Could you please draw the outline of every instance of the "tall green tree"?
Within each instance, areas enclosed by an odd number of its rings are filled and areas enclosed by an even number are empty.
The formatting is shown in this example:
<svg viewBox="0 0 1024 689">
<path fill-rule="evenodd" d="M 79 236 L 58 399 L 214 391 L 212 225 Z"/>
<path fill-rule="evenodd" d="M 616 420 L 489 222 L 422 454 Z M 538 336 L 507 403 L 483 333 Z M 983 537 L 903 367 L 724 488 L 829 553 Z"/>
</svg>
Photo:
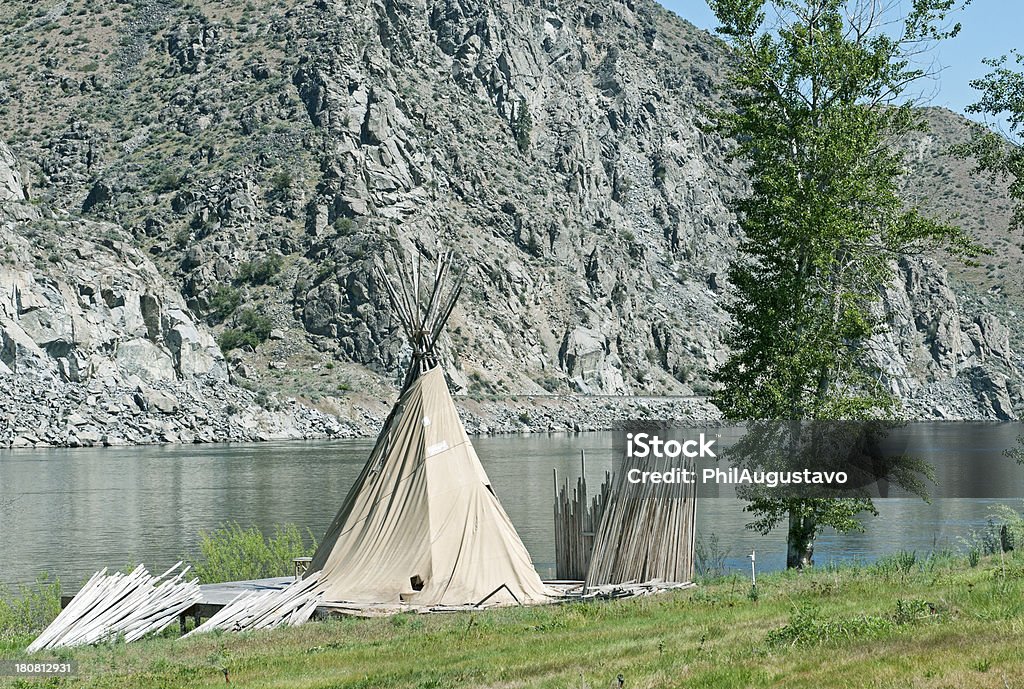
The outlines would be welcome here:
<svg viewBox="0 0 1024 689">
<path fill-rule="evenodd" d="M 977 161 L 978 171 L 1008 180 L 1009 193 L 1017 202 L 1013 218 L 1014 225 L 1019 229 L 1024 228 L 1024 53 L 1013 51 L 1009 60 L 1007 56 L 982 60 L 993 70 L 981 78 L 971 81 L 970 85 L 980 92 L 980 100 L 967 108 L 968 112 L 984 116 L 992 123 L 988 126 L 976 126 L 970 143 L 954 147 L 954 152 L 964 157 L 972 157 Z M 1005 126 L 1000 126 L 999 121 L 1005 122 Z"/>
<path fill-rule="evenodd" d="M 908 208 L 898 192 L 905 165 L 894 143 L 901 135 L 924 129 L 926 124 L 907 98 L 909 89 L 927 75 L 918 58 L 934 42 L 956 35 L 960 26 L 947 24 L 953 0 L 915 0 L 898 23 L 881 9 L 894 4 L 857 0 L 708 0 L 721 25 L 717 30 L 732 47 L 726 108 L 714 118 L 719 131 L 736 141 L 736 155 L 746 163 L 750 191 L 734 202 L 745 237 L 729 273 L 736 297 L 729 307 L 734 321 L 727 338 L 732 356 L 714 375 L 720 387 L 716 402 L 728 418 L 761 420 L 870 419 L 896 416 L 899 407 L 870 361 L 869 342 L 880 326 L 877 307 L 883 288 L 894 280 L 899 258 L 944 245 L 954 252 L 973 253 L 974 247 L 958 229 Z M 788 567 L 811 565 L 815 538 L 825 526 L 844 532 L 860 528 L 859 515 L 875 512 L 870 498 L 783 498 L 757 491 L 747 497 L 756 519 L 751 527 L 766 533 L 785 521 L 788 528 Z"/>
<path fill-rule="evenodd" d="M 1011 51 L 1012 62 L 1005 56 L 983 60 L 992 70 L 982 78 L 970 81 L 970 85 L 981 93 L 980 100 L 967 108 L 968 112 L 984 116 L 989 122 L 988 126 L 976 125 L 969 143 L 953 147 L 954 153 L 966 158 L 975 158 L 978 171 L 1007 181 L 1009 194 L 1016 202 L 1012 222 L 1015 229 L 1024 229 L 1024 52 Z M 1024 466 L 1024 436 L 1019 436 L 1016 447 L 1008 448 L 1004 454 Z M 998 124 L 1005 121 L 1005 126 Z"/>
</svg>

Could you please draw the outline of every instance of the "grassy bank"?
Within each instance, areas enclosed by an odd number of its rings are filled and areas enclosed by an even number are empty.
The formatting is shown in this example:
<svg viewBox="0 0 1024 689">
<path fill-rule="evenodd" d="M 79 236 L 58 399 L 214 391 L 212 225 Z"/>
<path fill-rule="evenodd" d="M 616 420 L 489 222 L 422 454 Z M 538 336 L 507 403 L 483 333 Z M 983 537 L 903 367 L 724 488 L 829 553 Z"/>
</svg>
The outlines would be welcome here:
<svg viewBox="0 0 1024 689">
<path fill-rule="evenodd" d="M 936 687 L 1024 687 L 1024 554 L 983 557 L 974 567 L 966 557 L 941 556 L 922 559 L 903 554 L 863 567 L 823 568 L 808 574 L 781 573 L 761 577 L 757 599 L 750 596 L 749 583 L 739 578 L 722 579 L 687 592 L 644 599 L 462 614 L 316 622 L 300 628 L 236 635 L 213 635 L 189 641 L 165 638 L 62 652 L 59 657 L 79 662 L 78 678 L 47 681 L 46 687 L 225 687 L 224 669 L 234 687 L 543 687 L 604 689 L 621 673 L 626 688 L 641 687 Z M 20 657 L 28 637 L 2 642 L 0 658 Z M 40 686 L 39 682 L 7 680 L 10 686 Z"/>
</svg>

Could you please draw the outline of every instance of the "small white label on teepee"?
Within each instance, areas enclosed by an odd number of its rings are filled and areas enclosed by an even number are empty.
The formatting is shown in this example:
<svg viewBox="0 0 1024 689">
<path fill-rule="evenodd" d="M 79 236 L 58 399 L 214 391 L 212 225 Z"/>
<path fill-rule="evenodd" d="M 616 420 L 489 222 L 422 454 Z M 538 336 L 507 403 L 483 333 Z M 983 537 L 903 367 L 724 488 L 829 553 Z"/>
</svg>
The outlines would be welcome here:
<svg viewBox="0 0 1024 689">
<path fill-rule="evenodd" d="M 446 441 L 442 441 L 430 446 L 426 450 L 426 456 L 428 457 L 433 456 L 450 448 Z"/>
<path fill-rule="evenodd" d="M 431 425 L 431 421 L 429 417 L 425 415 L 422 419 L 422 424 L 424 427 L 428 427 Z"/>
</svg>

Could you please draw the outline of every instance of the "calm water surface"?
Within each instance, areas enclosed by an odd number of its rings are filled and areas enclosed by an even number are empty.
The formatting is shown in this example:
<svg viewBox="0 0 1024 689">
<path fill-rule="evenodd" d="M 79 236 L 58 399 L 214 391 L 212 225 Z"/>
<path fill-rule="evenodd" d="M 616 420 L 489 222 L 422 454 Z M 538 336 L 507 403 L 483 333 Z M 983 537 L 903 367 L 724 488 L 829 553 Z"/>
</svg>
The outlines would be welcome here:
<svg viewBox="0 0 1024 689">
<path fill-rule="evenodd" d="M 196 551 L 199 533 L 231 520 L 270 531 L 275 524 L 296 523 L 319 536 L 325 531 L 371 449 L 372 439 L 359 440 L 222 445 L 0 451 L 0 583 L 8 585 L 31 581 L 42 571 L 60 578 L 66 587 L 76 584 L 101 567 L 143 562 L 156 571 Z M 497 493 L 543 576 L 553 576 L 553 469 L 561 476 L 578 476 L 580 449 L 587 451 L 587 480 L 593 492 L 613 465 L 613 433 L 479 437 L 473 441 Z M 867 559 L 903 549 L 923 552 L 960 545 L 960 540 L 985 524 L 994 504 L 1012 502 L 1005 499 L 940 499 L 928 504 L 916 498 L 894 498 L 877 501 L 880 517 L 868 519 L 865 534 L 823 534 L 816 549 L 816 561 Z M 784 566 L 785 536 L 781 531 L 762 537 L 743 528 L 748 518 L 737 500 L 718 498 L 698 501 L 698 537 L 716 535 L 731 567 L 749 569 L 745 556 L 756 547 L 760 570 Z M 963 430 L 948 431 L 942 423 L 919 427 L 933 460 L 963 443 Z M 982 424 L 978 435 L 1008 446 L 1019 429 Z M 1024 496 L 1023 471 L 1008 462 L 1006 478 Z"/>
</svg>

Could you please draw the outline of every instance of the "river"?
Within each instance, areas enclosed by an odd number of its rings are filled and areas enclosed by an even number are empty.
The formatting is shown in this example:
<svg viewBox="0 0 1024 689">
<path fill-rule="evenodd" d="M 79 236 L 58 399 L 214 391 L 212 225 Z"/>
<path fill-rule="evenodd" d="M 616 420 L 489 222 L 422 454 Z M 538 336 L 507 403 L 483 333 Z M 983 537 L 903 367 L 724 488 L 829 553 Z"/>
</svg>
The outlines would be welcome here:
<svg viewBox="0 0 1024 689">
<path fill-rule="evenodd" d="M 196 551 L 199 533 L 231 520 L 269 530 L 279 523 L 295 523 L 319 537 L 326 529 L 365 460 L 372 439 L 334 441 L 75 449 L 0 450 L 0 584 L 11 585 L 32 581 L 41 571 L 60 578 L 66 587 L 74 586 L 100 567 L 144 562 L 155 572 Z M 473 440 L 495 490 L 543 576 L 553 576 L 553 468 L 561 476 L 578 476 L 580 450 L 587 450 L 587 480 L 594 491 L 613 464 L 613 433 L 585 433 L 481 437 Z M 960 547 L 963 539 L 984 526 L 996 503 L 1021 504 L 1019 500 L 974 497 L 935 499 L 930 504 L 916 498 L 891 498 L 877 501 L 879 516 L 865 519 L 866 532 L 842 535 L 825 531 L 816 548 L 816 563 L 854 559 L 869 560 L 893 551 L 912 550 L 922 555 L 934 550 Z M 766 571 L 784 566 L 785 538 L 781 530 L 764 537 L 743 528 L 749 517 L 736 499 L 711 498 L 698 500 L 698 537 L 707 540 L 714 534 L 730 568 L 749 572 L 748 554 L 756 548 L 758 568 Z M 1021 428 L 1017 425 L 978 424 L 972 434 L 964 434 L 963 425 L 917 424 L 928 458 L 933 460 L 989 437 L 996 445 L 1009 446 Z M 1011 488 L 1006 495 L 1024 495 L 1024 471 L 1007 460 L 1000 480 Z"/>
</svg>

